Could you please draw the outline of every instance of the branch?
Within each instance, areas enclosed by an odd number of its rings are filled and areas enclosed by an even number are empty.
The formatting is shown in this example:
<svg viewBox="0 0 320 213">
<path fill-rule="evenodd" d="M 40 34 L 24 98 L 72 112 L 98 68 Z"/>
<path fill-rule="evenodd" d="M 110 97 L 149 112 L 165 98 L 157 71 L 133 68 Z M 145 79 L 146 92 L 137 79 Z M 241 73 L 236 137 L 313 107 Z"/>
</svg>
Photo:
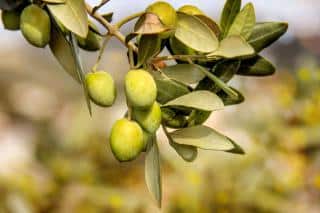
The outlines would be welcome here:
<svg viewBox="0 0 320 213">
<path fill-rule="evenodd" d="M 107 3 L 111 0 L 102 0 L 100 4 L 94 7 L 92 11 L 94 13 Z"/>
<path fill-rule="evenodd" d="M 132 48 L 133 51 L 138 52 L 138 48 L 136 46 L 133 42 L 130 42 L 126 43 L 125 38 L 125 37 L 118 29 L 118 27 L 113 25 L 103 18 L 103 16 L 93 10 L 93 8 L 88 4 L 86 4 L 86 9 L 89 15 L 96 20 L 101 24 L 107 29 L 109 34 L 116 37 L 116 38 L 126 46 L 129 48 Z"/>
</svg>

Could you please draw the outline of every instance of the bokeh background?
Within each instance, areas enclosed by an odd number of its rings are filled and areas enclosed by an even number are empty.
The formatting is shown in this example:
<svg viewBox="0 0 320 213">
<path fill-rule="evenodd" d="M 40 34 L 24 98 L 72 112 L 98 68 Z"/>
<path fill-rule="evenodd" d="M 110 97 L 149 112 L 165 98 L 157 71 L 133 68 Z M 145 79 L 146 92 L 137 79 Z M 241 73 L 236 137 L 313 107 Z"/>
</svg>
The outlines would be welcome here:
<svg viewBox="0 0 320 213">
<path fill-rule="evenodd" d="M 255 5 L 258 21 L 289 21 L 289 31 L 280 41 L 262 54 L 278 66 L 277 72 L 274 76 L 265 78 L 254 78 L 236 77 L 231 83 L 246 95 L 246 102 L 240 105 L 229 107 L 213 114 L 207 123 L 237 141 L 246 150 L 246 155 L 240 156 L 219 152 L 201 151 L 196 161 L 192 163 L 185 163 L 168 144 L 162 133 L 159 133 L 159 144 L 162 157 L 163 205 L 161 212 L 177 213 L 210 212 L 274 212 L 313 213 L 320 212 L 320 50 L 320 2 L 316 0 L 271 0 L 267 1 L 251 0 Z M 0 213 L 67 212 L 160 212 L 146 189 L 144 181 L 144 156 L 131 163 L 119 164 L 109 151 L 108 136 L 111 125 L 118 118 L 122 117 L 126 110 L 122 88 L 122 83 L 125 72 L 129 69 L 124 49 L 115 39 L 111 42 L 101 64 L 101 68 L 109 71 L 116 78 L 119 94 L 116 104 L 111 108 L 103 109 L 95 106 L 93 117 L 89 117 L 80 86 L 63 71 L 48 49 L 38 49 L 28 45 L 19 32 L 5 31 L 1 24 L 0 31 L 0 208 Z M 113 11 L 115 21 L 126 15 L 143 10 L 152 0 L 138 0 L 132 1 L 114 0 L 101 10 L 107 12 Z M 174 1 L 169 1 L 176 7 L 189 3 L 196 5 L 217 21 L 225 0 L 186 0 Z M 87 71 L 95 63 L 96 53 L 82 53 Z M 88 1 L 93 4 L 98 1 Z M 131 25 L 124 32 L 128 32 Z"/>
</svg>

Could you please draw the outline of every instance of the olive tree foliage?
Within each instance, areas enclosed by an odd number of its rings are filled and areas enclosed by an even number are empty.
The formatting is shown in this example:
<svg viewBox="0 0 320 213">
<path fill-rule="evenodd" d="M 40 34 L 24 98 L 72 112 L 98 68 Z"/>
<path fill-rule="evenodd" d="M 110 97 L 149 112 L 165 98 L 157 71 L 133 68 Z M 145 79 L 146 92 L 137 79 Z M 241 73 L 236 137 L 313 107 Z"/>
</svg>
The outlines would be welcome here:
<svg viewBox="0 0 320 213">
<path fill-rule="evenodd" d="M 111 107 L 116 99 L 117 93 L 112 76 L 104 70 L 98 70 L 99 64 L 110 38 L 114 37 L 127 47 L 127 54 L 130 67 L 123 84 L 125 89 L 128 109 L 126 115 L 115 123 L 111 131 L 110 140 L 110 147 L 116 159 L 121 162 L 134 160 L 141 152 L 145 152 L 145 178 L 147 186 L 161 207 L 161 190 L 160 158 L 156 135 L 160 125 L 168 139 L 169 144 L 186 162 L 195 161 L 199 149 L 222 151 L 235 154 L 244 154 L 243 149 L 231 139 L 204 124 L 210 114 L 227 106 L 238 104 L 244 101 L 244 96 L 236 89 L 227 84 L 235 75 L 252 76 L 267 76 L 275 73 L 275 67 L 258 53 L 279 39 L 286 31 L 289 25 L 279 22 L 257 22 L 253 5 L 249 3 L 242 7 L 241 0 L 227 0 L 218 23 L 195 6 L 185 5 L 177 10 L 165 2 L 156 2 L 146 7 L 145 11 L 130 15 L 117 23 L 112 23 L 113 10 L 106 14 L 99 13 L 100 8 L 108 4 L 109 0 L 102 0 L 99 5 L 91 6 L 83 0 L 1 0 L 2 20 L 5 30 L 20 30 L 25 39 L 32 45 L 41 48 L 48 45 L 53 55 L 64 69 L 76 81 L 81 84 L 90 114 L 92 103 L 105 107 Z M 99 51 L 96 63 L 88 73 L 84 70 L 78 48 L 88 51 Z M 135 25 L 128 35 L 121 34 L 121 27 L 131 21 L 135 21 Z M 106 30 L 102 33 L 95 24 L 103 26 Z M 169 55 L 162 54 L 164 49 L 168 49 Z M 170 66 L 167 61 L 173 61 Z"/>
</svg>

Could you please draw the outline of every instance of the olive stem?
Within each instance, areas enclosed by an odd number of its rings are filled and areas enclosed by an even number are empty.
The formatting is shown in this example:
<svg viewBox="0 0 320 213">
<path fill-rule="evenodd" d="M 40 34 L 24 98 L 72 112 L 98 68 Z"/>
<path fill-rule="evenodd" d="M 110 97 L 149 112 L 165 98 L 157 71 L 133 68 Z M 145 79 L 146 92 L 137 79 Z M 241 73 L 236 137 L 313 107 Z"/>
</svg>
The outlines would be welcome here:
<svg viewBox="0 0 320 213">
<path fill-rule="evenodd" d="M 134 58 L 133 51 L 131 47 L 130 46 L 128 51 L 129 53 L 129 59 L 130 69 L 134 69 L 135 65 L 134 64 Z"/>
<path fill-rule="evenodd" d="M 112 36 L 109 34 L 107 34 L 104 39 L 102 46 L 99 52 L 99 54 L 96 62 L 92 69 L 92 70 L 94 73 L 97 69 L 99 65 L 101 60 L 106 47 Z"/>
<path fill-rule="evenodd" d="M 129 105 L 128 108 L 128 116 L 127 114 L 128 120 L 130 120 L 132 119 L 132 109 Z"/>
<path fill-rule="evenodd" d="M 115 36 L 119 41 L 129 48 L 130 47 L 131 47 L 133 51 L 138 52 L 138 48 L 136 46 L 133 42 L 129 42 L 127 43 L 124 35 L 119 31 L 117 26 L 112 24 L 106 20 L 105 20 L 103 16 L 95 11 L 93 11 L 93 8 L 88 4 L 86 4 L 86 9 L 89 15 L 96 20 L 106 28 L 111 36 Z"/>
<path fill-rule="evenodd" d="M 137 18 L 144 14 L 146 12 L 142 11 L 144 12 L 139 12 L 129 16 L 121 20 L 116 24 L 117 28 L 121 28 L 122 26 L 136 18 Z"/>
</svg>

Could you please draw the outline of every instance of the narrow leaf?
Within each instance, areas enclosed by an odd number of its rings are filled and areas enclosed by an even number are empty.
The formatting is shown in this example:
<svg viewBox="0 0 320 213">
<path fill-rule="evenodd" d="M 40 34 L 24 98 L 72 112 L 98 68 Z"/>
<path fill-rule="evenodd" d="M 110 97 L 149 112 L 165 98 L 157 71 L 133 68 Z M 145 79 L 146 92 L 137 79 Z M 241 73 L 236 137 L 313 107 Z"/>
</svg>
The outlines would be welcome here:
<svg viewBox="0 0 320 213">
<path fill-rule="evenodd" d="M 49 10 L 58 21 L 59 21 L 69 30 L 81 37 L 84 38 L 87 36 L 88 30 L 88 19 L 85 6 L 84 0 L 66 0 L 66 4 L 52 4 L 48 5 Z"/>
<path fill-rule="evenodd" d="M 244 60 L 241 63 L 240 69 L 239 69 L 237 73 L 238 75 L 253 76 L 266 76 L 271 75 L 275 73 L 275 67 L 267 60 L 261 56 L 259 56 L 259 55 L 255 57 L 250 59 Z"/>
<path fill-rule="evenodd" d="M 228 32 L 230 27 L 234 21 L 235 18 L 240 11 L 241 5 L 241 0 L 227 0 L 224 7 L 221 17 L 220 24 L 221 29 L 223 33 L 223 37 L 225 37 L 226 36 Z"/>
<path fill-rule="evenodd" d="M 242 36 L 246 39 L 248 39 L 250 36 L 253 28 L 256 23 L 256 20 L 254 8 L 252 3 L 248 3 L 241 11 L 236 17 L 233 22 L 228 32 L 227 37 L 233 35 L 238 35 Z"/>
<path fill-rule="evenodd" d="M 136 67 L 139 67 L 144 64 L 151 58 L 158 54 L 160 51 L 161 45 L 161 41 L 158 35 L 142 35 L 139 43 L 138 56 L 138 61 Z"/>
<path fill-rule="evenodd" d="M 230 59 L 235 58 L 242 58 L 251 56 L 255 54 L 254 50 L 242 37 L 238 36 L 230 36 L 221 41 L 218 49 L 212 53 L 208 54 L 208 58 L 214 58 L 221 57 Z"/>
<path fill-rule="evenodd" d="M 158 147 L 155 136 L 153 136 L 153 140 L 149 141 L 152 142 L 148 144 L 147 151 L 145 159 L 145 178 L 146 184 L 151 194 L 153 195 L 157 202 L 159 207 L 161 207 L 162 193 L 162 189 L 160 165 L 160 159 Z"/>
<path fill-rule="evenodd" d="M 231 96 L 223 91 L 224 90 L 219 91 L 217 94 L 221 99 L 223 102 L 225 106 L 236 105 L 241 103 L 244 102 L 245 99 L 243 95 L 237 90 L 231 87 L 229 88 L 233 90 L 233 92 L 237 93 L 237 97 Z"/>
<path fill-rule="evenodd" d="M 199 148 L 202 149 L 208 150 L 223 151 L 229 152 L 234 150 L 239 147 L 236 143 L 229 138 L 221 134 L 215 130 L 205 126 L 202 126 L 198 125 L 200 126 L 195 126 L 174 131 L 174 132 L 170 133 L 170 135 L 175 142 L 179 144 L 194 146 Z"/>
<path fill-rule="evenodd" d="M 185 14 L 186 13 L 178 13 L 178 20 L 175 35 L 176 38 L 184 44 L 196 51 L 204 53 L 207 53 L 215 51 L 218 47 L 218 40 L 215 34 L 210 29 L 207 25 L 197 18 L 193 16 Z"/>
<path fill-rule="evenodd" d="M 178 106 L 196 109 L 207 111 L 214 111 L 222 109 L 224 107 L 223 103 L 219 97 L 215 94 L 211 92 L 207 91 L 196 91 L 177 98 L 165 104 L 164 106 Z"/>
<path fill-rule="evenodd" d="M 176 64 L 178 65 L 168 66 L 163 69 L 162 70 L 163 73 L 170 78 L 186 84 L 192 84 L 197 83 L 205 77 L 205 75 L 201 70 L 201 66 L 194 64 Z"/>
<path fill-rule="evenodd" d="M 287 23 L 275 22 L 266 22 L 262 23 L 257 23 L 254 27 L 252 31 L 252 33 L 249 39 L 248 38 L 248 43 L 254 48 L 256 52 L 259 52 L 265 48 L 269 46 L 277 40 L 284 34 L 285 34 L 288 28 L 288 24 Z"/>
<path fill-rule="evenodd" d="M 51 32 L 51 37 L 50 41 L 49 46 L 53 54 L 64 69 L 67 73 L 71 75 L 76 81 L 80 82 L 80 80 L 77 71 L 76 62 L 73 56 L 72 49 L 70 44 L 66 39 L 62 33 L 56 27 L 52 25 L 53 26 Z"/>
</svg>

